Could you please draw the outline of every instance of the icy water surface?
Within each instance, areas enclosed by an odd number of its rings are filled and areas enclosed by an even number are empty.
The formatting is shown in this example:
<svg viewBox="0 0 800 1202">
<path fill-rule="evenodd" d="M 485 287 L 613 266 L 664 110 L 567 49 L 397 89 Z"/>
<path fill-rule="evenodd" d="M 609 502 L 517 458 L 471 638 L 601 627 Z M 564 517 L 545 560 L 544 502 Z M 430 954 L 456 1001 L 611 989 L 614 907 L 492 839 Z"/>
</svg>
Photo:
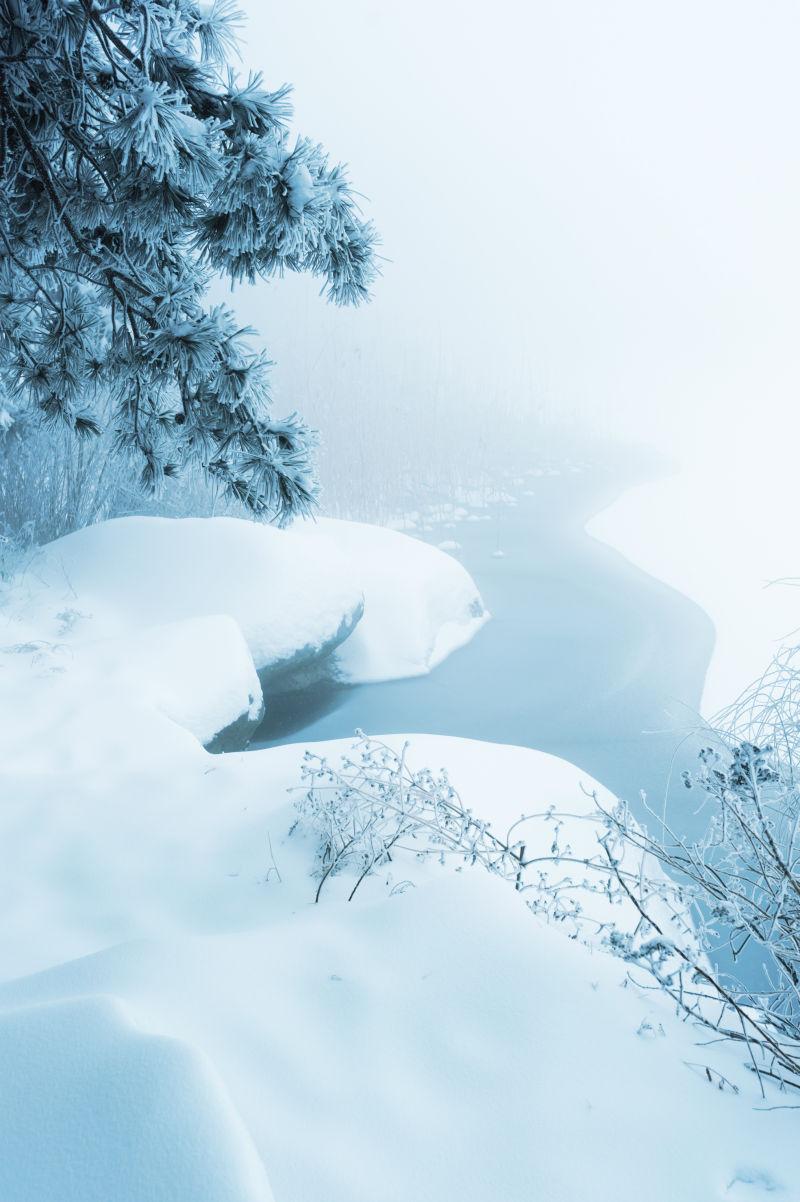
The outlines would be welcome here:
<svg viewBox="0 0 800 1202">
<path fill-rule="evenodd" d="M 585 534 L 584 523 L 619 494 L 620 484 L 607 469 L 540 476 L 516 492 L 516 504 L 494 503 L 449 526 L 439 522 L 422 534 L 431 543 L 453 540 L 462 545 L 457 554 L 474 578 L 493 617 L 471 642 L 427 676 L 375 685 L 345 686 L 328 681 L 305 691 L 267 697 L 267 715 L 251 746 L 348 737 L 360 726 L 368 733 L 427 732 L 531 746 L 569 759 L 634 804 L 642 788 L 659 807 L 667 779 L 695 759 L 697 738 L 680 741 L 698 722 L 696 713 L 713 641 L 712 623 L 694 603 L 635 568 L 616 552 Z M 685 812 L 689 797 L 675 786 L 675 800 Z"/>
</svg>

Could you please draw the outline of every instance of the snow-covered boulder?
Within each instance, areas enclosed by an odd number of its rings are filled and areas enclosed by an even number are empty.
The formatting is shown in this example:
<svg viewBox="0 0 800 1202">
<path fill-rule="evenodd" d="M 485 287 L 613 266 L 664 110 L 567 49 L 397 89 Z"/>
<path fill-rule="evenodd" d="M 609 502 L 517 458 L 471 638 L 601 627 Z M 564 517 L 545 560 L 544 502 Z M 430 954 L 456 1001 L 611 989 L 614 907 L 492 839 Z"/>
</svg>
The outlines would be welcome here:
<svg viewBox="0 0 800 1202">
<path fill-rule="evenodd" d="M 305 523 L 301 535 L 311 549 L 332 544 L 350 559 L 364 596 L 364 612 L 362 620 L 335 654 L 340 677 L 351 682 L 372 682 L 427 674 L 454 651 L 466 644 L 489 618 L 474 581 L 461 563 L 440 549 L 395 530 L 336 519 L 322 519 L 313 524 Z"/>
<path fill-rule="evenodd" d="M 115 724 L 134 725 L 151 739 L 168 739 L 164 719 L 183 728 L 213 751 L 241 748 L 263 715 L 262 688 L 297 686 L 315 673 L 334 672 L 347 681 L 372 681 L 425 673 L 472 636 L 488 618 L 473 581 L 459 562 L 434 547 L 390 530 L 342 521 L 297 522 L 288 531 L 235 518 L 179 519 L 132 517 L 101 523 L 55 541 L 40 550 L 5 590 L 0 638 L 0 693 L 14 698 L 9 743 L 16 759 L 18 739 L 39 726 L 35 714 L 51 713 L 50 727 L 72 737 L 63 750 L 72 764 L 86 753 L 86 731 L 113 745 Z"/>
<path fill-rule="evenodd" d="M 243 746 L 265 714 L 261 687 L 249 650 L 238 625 L 229 615 L 215 615 L 150 627 L 122 638 L 108 639 L 81 649 L 81 660 L 96 670 L 100 679 L 111 682 L 119 690 L 161 713 L 190 732 L 212 751 Z"/>
<path fill-rule="evenodd" d="M 7 622 L 1 627 L 5 639 L 0 648 L 0 762 L 6 771 L 34 763 L 40 771 L 76 771 L 92 765 L 100 754 L 120 770 L 138 771 L 146 747 L 148 759 L 193 763 L 202 743 L 212 750 L 230 750 L 244 746 L 263 715 L 262 690 L 247 645 L 234 619 L 219 615 L 171 623 L 82 644 L 30 638 L 23 627 Z"/>
<path fill-rule="evenodd" d="M 350 633 L 362 613 L 362 592 L 348 562 L 330 539 L 315 543 L 312 555 L 293 532 L 237 518 L 181 519 L 130 517 L 99 523 L 48 544 L 28 570 L 35 590 L 31 600 L 41 622 L 77 642 L 125 635 L 143 628 L 202 616 L 228 614 L 238 622 L 258 673 L 280 670 L 329 651 Z M 70 625 L 66 633 L 57 629 L 58 622 Z"/>
<path fill-rule="evenodd" d="M 79 531 L 47 545 L 28 568 L 24 607 L 27 619 L 41 636 L 77 643 L 130 636 L 135 631 L 203 616 L 227 614 L 238 623 L 262 682 L 324 662 L 339 647 L 335 668 L 342 678 L 356 683 L 423 675 L 471 638 L 489 618 L 473 580 L 460 562 L 437 548 L 396 531 L 360 523 L 331 519 L 297 522 L 286 530 L 237 518 L 183 519 L 133 517 L 112 520 Z"/>
</svg>

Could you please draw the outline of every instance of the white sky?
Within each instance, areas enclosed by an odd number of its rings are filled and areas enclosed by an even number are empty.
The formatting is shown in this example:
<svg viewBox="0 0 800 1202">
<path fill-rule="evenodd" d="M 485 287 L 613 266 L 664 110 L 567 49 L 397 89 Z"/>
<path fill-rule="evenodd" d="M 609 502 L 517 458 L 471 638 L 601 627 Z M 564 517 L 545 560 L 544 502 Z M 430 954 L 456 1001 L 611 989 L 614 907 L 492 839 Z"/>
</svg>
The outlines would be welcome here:
<svg viewBox="0 0 800 1202">
<path fill-rule="evenodd" d="M 405 388 L 437 371 L 478 405 L 495 389 L 527 405 L 592 414 L 600 424 L 669 442 L 690 422 L 705 441 L 724 425 L 794 420 L 799 381 L 800 175 L 798 164 L 800 6 L 793 0 L 541 0 L 476 4 L 307 0 L 276 6 L 247 1 L 246 62 L 264 69 L 268 84 L 294 83 L 297 127 L 346 161 L 384 237 L 385 273 L 369 311 L 327 312 L 309 281 L 288 281 L 239 299 L 236 307 L 263 332 L 282 379 L 296 395 L 314 372 L 345 375 L 364 352 Z"/>
</svg>

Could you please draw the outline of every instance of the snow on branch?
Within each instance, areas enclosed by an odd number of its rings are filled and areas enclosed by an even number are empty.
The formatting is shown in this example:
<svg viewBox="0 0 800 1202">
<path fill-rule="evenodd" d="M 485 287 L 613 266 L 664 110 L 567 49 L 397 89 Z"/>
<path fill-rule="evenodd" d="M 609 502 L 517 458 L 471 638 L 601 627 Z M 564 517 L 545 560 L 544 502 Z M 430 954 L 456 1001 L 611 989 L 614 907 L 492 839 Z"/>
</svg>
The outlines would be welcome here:
<svg viewBox="0 0 800 1202">
<path fill-rule="evenodd" d="M 289 87 L 267 91 L 258 75 L 241 82 L 228 66 L 241 16 L 230 1 L 128 0 L 97 5 L 89 0 L 0 0 L 0 381 L 9 399 L 39 412 L 45 421 L 83 436 L 95 435 L 113 405 L 117 449 L 139 463 L 141 487 L 150 492 L 189 463 L 198 465 L 254 513 L 280 521 L 309 510 L 316 500 L 315 437 L 296 416 L 277 423 L 271 416 L 267 355 L 251 346 L 228 308 L 209 309 L 204 298 L 213 272 L 238 280 L 302 271 L 319 277 L 331 301 L 351 305 L 366 299 L 376 274 L 376 230 L 362 215 L 346 175 L 315 142 L 290 137 Z"/>
</svg>

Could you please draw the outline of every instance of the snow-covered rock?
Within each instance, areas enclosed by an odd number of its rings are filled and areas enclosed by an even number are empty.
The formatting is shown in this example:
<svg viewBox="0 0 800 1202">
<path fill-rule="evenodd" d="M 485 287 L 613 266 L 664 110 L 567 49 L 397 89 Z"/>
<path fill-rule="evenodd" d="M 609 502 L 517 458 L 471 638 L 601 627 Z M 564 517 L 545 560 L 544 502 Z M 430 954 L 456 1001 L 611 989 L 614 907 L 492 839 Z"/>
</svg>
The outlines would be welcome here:
<svg viewBox="0 0 800 1202">
<path fill-rule="evenodd" d="M 7 715 L 0 739 L 8 747 L 8 762 L 17 762 L 31 741 L 39 745 L 40 763 L 76 767 L 91 760 L 101 729 L 106 743 L 125 763 L 135 752 L 137 740 L 168 751 L 171 735 L 163 723 L 176 724 L 216 751 L 242 747 L 264 712 L 261 687 L 321 671 L 336 671 L 348 681 L 367 681 L 423 673 L 473 636 L 487 618 L 475 586 L 461 565 L 438 549 L 390 530 L 341 521 L 298 522 L 287 531 L 234 518 L 194 519 L 126 518 L 99 524 L 53 542 L 32 557 L 4 591 L 0 613 L 0 703 Z"/>
<path fill-rule="evenodd" d="M 333 544 L 349 558 L 364 593 L 364 614 L 362 620 L 336 653 L 338 672 L 343 679 L 353 682 L 371 682 L 426 674 L 473 637 L 489 618 L 473 579 L 458 561 L 438 548 L 394 530 L 334 519 L 322 519 L 313 525 L 307 524 L 303 535 L 311 546 Z"/>
<path fill-rule="evenodd" d="M 29 566 L 16 605 L 38 637 L 80 644 L 104 638 L 124 638 L 147 627 L 212 615 L 227 614 L 238 623 L 263 683 L 325 659 L 339 646 L 338 671 L 345 680 L 363 682 L 424 674 L 472 637 L 488 618 L 475 584 L 462 565 L 437 548 L 393 530 L 335 519 L 298 522 L 286 530 L 235 518 L 173 519 L 136 517 L 100 523 L 48 544 Z"/>
<path fill-rule="evenodd" d="M 216 751 L 243 745 L 264 712 L 261 687 L 241 631 L 231 617 L 215 616 L 151 627 L 121 637 L 74 644 L 25 639 L 7 622 L 1 630 L 9 641 L 0 648 L 0 758 L 6 771 L 35 764 L 36 770 L 55 773 L 89 769 L 101 757 L 121 770 L 136 771 L 143 760 L 177 764 L 202 742 Z"/>
<path fill-rule="evenodd" d="M 158 711 L 188 731 L 212 750 L 224 750 L 228 746 L 243 746 L 264 715 L 261 685 L 239 625 L 229 616 L 217 615 L 184 620 L 134 631 L 125 638 L 107 639 L 78 649 L 83 662 L 97 670 L 99 677 Z"/>
<path fill-rule="evenodd" d="M 47 545 L 27 570 L 32 593 L 28 603 L 39 624 L 59 633 L 58 622 L 70 621 L 70 641 L 125 636 L 144 627 L 223 613 L 237 620 L 258 672 L 281 670 L 332 649 L 351 631 L 362 613 L 362 591 L 350 565 L 331 540 L 321 540 L 306 548 L 302 530 L 284 531 L 271 526 L 236 518 L 182 519 L 133 517 L 111 520 L 76 532 Z"/>
</svg>

